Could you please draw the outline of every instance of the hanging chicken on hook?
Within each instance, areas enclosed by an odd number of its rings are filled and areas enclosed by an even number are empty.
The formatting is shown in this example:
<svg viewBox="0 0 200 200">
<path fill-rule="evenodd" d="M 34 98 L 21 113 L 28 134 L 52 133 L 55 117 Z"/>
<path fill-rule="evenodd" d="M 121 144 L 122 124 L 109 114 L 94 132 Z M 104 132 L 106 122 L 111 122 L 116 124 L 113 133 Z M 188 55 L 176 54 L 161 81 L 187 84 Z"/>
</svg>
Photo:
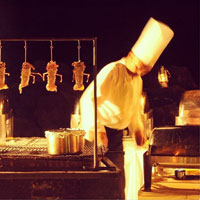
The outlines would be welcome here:
<svg viewBox="0 0 200 200">
<path fill-rule="evenodd" d="M 32 72 L 31 69 L 34 70 L 35 70 L 35 67 L 31 64 L 27 62 L 23 62 L 21 70 L 21 77 L 20 75 L 21 81 L 19 85 L 19 91 L 21 95 L 22 93 L 22 88 L 23 88 L 29 85 L 30 75 L 33 79 L 32 83 L 34 84 L 35 82 L 35 78 L 34 74 L 37 75 L 39 75 L 42 79 L 42 75 L 39 73 Z"/>
<path fill-rule="evenodd" d="M 10 75 L 10 73 L 6 73 L 6 63 L 1 61 L 0 62 L 0 90 L 5 89 L 9 88 L 8 87 L 6 83 L 5 85 L 5 75 L 11 76 Z"/>
<path fill-rule="evenodd" d="M 90 75 L 91 74 L 84 73 L 86 67 L 84 63 L 84 62 L 79 61 L 77 62 L 73 62 L 72 65 L 74 67 L 73 72 L 73 77 L 72 81 L 73 83 L 75 79 L 75 85 L 73 86 L 73 90 L 77 90 L 81 91 L 84 90 L 83 79 L 83 75 L 86 75 L 87 77 L 86 83 L 87 82 L 88 82 Z"/>
<path fill-rule="evenodd" d="M 56 69 L 60 66 L 58 65 L 57 65 L 55 61 L 52 61 L 48 62 L 48 63 L 46 67 L 47 72 L 43 73 L 43 81 L 45 81 L 45 75 L 47 75 L 47 82 L 46 87 L 47 91 L 56 92 L 57 92 L 57 86 L 55 85 L 56 81 L 56 76 L 59 76 L 60 78 L 60 84 L 62 81 L 62 76 L 61 74 L 57 74 L 58 69 Z"/>
</svg>

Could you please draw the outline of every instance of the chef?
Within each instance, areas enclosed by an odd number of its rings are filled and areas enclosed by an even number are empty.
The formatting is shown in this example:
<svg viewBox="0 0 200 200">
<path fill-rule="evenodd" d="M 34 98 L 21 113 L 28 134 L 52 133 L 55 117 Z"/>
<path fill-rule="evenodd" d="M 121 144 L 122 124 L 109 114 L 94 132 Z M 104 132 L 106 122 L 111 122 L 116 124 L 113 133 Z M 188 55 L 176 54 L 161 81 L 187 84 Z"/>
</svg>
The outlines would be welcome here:
<svg viewBox="0 0 200 200">
<path fill-rule="evenodd" d="M 101 69 L 97 76 L 97 141 L 98 145 L 102 145 L 108 149 L 106 156 L 121 169 L 122 175 L 122 188 L 125 189 L 124 162 L 124 154 L 122 140 L 124 129 L 128 129 L 130 136 L 135 140 L 137 145 L 141 146 L 144 145 L 146 139 L 145 136 L 143 123 L 141 117 L 142 110 L 140 100 L 143 88 L 141 76 L 145 75 L 151 70 L 161 54 L 172 38 L 174 34 L 172 30 L 166 25 L 152 18 L 150 18 L 144 28 L 140 36 L 126 57 L 121 58 L 120 60 L 110 63 Z M 80 99 L 81 128 L 83 128 L 86 132 L 85 139 L 92 142 L 94 138 L 94 85 L 93 81 L 86 89 Z M 126 198 L 122 191 L 122 199 Z"/>
</svg>

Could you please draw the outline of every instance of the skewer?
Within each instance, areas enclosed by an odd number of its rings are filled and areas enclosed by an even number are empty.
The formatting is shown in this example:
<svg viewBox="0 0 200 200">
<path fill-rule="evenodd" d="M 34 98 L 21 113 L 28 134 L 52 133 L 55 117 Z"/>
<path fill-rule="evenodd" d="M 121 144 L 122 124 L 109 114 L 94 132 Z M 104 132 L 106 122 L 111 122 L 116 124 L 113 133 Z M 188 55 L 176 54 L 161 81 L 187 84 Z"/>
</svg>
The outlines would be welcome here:
<svg viewBox="0 0 200 200">
<path fill-rule="evenodd" d="M 80 58 L 80 48 L 81 48 L 80 44 L 80 40 L 78 40 L 78 48 L 77 46 L 78 50 L 78 61 L 82 60 Z"/>
<path fill-rule="evenodd" d="M 24 48 L 25 50 L 25 62 L 27 62 L 27 44 L 26 39 L 24 42 L 25 44 Z"/>
<path fill-rule="evenodd" d="M 50 42 L 51 45 L 50 46 L 51 57 L 51 61 L 53 61 L 53 43 L 51 39 Z"/>
<path fill-rule="evenodd" d="M 23 40 L 30 41 L 35 41 L 39 42 L 44 41 L 51 41 L 49 40 L 56 41 L 79 41 L 77 40 L 84 41 L 91 41 L 97 39 L 95 38 L 48 38 L 50 39 L 44 38 L 37 38 L 39 39 L 33 38 L 25 38 L 21 39 L 17 38 L 11 38 L 13 39 L 9 38 L 10 39 L 6 38 L 0 38 L 1 41 L 13 41 L 11 42 L 16 41 L 25 41 Z"/>
</svg>

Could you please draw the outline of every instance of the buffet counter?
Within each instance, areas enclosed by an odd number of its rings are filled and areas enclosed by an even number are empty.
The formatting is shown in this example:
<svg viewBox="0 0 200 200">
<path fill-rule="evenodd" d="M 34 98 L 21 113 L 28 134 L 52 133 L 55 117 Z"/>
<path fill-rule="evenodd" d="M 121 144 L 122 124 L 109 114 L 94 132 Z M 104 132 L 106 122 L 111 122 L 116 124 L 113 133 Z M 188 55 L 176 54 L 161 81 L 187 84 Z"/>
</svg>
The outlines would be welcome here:
<svg viewBox="0 0 200 200">
<path fill-rule="evenodd" d="M 12 138 L 6 141 L 5 145 L 0 145 L 0 193 L 0 199 L 52 199 L 50 198 L 57 199 L 119 199 L 121 195 L 121 190 L 120 181 L 121 177 L 120 170 L 107 158 L 102 156 L 102 152 L 98 149 L 98 166 L 95 170 L 93 167 L 93 147 L 87 144 L 84 146 L 84 150 L 81 154 L 67 155 L 49 155 L 47 151 L 47 142 L 46 138 L 33 137 L 31 138 Z"/>
</svg>

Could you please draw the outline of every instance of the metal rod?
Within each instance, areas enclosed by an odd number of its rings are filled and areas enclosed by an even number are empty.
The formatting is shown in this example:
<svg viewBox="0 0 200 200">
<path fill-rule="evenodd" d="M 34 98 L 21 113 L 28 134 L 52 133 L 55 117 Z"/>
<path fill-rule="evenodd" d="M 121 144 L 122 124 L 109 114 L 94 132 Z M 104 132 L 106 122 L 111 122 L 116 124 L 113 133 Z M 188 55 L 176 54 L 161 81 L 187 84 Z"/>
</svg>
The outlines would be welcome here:
<svg viewBox="0 0 200 200">
<path fill-rule="evenodd" d="M 80 48 L 81 48 L 80 44 L 80 40 L 78 40 L 78 48 L 77 46 L 78 50 L 78 61 L 82 60 L 80 58 Z"/>
<path fill-rule="evenodd" d="M 60 39 L 56 38 L 48 38 L 50 39 L 44 38 L 22 38 L 24 39 L 16 38 L 0 38 L 1 41 L 13 41 L 11 42 L 16 41 L 25 41 L 23 40 L 30 41 L 51 41 L 49 40 L 54 41 L 79 41 L 77 40 L 84 41 L 91 41 L 95 39 L 94 37 L 90 38 L 58 38 Z"/>
<path fill-rule="evenodd" d="M 25 47 L 24 45 L 25 53 L 25 62 L 27 62 L 27 43 L 25 39 L 24 43 L 25 41 Z"/>
<path fill-rule="evenodd" d="M 97 39 L 94 39 L 93 42 L 93 63 L 94 69 L 93 67 L 94 77 L 94 104 L 95 114 L 94 119 L 95 117 L 94 124 L 95 129 L 94 146 L 94 168 L 97 168 L 97 96 L 96 87 L 97 83 L 96 79 L 97 69 Z"/>
<path fill-rule="evenodd" d="M 1 39 L 0 41 L 0 63 L 2 60 L 2 54 L 1 51 L 2 53 L 2 48 Z"/>
<path fill-rule="evenodd" d="M 53 60 L 53 43 L 51 39 L 50 42 L 51 45 L 50 46 L 51 60 L 52 62 Z"/>
</svg>

